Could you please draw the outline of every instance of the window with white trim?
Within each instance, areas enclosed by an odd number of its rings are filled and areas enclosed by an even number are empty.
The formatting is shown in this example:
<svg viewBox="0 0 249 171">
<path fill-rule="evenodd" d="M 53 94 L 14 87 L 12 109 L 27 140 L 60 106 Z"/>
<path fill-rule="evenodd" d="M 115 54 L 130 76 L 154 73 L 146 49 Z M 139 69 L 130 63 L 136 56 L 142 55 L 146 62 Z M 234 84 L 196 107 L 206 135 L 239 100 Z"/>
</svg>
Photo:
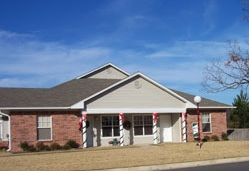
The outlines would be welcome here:
<svg viewBox="0 0 249 171">
<path fill-rule="evenodd" d="M 136 116 L 135 114 L 134 119 L 134 134 L 135 136 L 142 135 L 152 135 L 152 128 L 153 126 L 152 115 L 138 115 Z"/>
<path fill-rule="evenodd" d="M 211 116 L 209 113 L 205 113 L 203 114 L 202 115 L 202 131 L 205 132 L 211 132 L 211 118 L 210 120 Z"/>
<path fill-rule="evenodd" d="M 102 116 L 102 136 L 105 137 L 113 137 L 120 136 L 119 123 L 119 116 Z"/>
<path fill-rule="evenodd" d="M 51 116 L 43 115 L 42 116 L 38 116 L 37 121 L 37 139 L 40 140 L 51 140 L 52 138 L 52 118 Z"/>
</svg>

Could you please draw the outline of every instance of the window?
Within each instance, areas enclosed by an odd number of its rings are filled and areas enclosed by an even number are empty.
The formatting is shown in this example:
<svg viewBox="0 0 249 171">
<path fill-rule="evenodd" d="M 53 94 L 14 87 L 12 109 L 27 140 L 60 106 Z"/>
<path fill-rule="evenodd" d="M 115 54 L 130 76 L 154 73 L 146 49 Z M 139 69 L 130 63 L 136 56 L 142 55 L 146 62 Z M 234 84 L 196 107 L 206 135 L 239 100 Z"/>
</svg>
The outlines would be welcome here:
<svg viewBox="0 0 249 171">
<path fill-rule="evenodd" d="M 205 132 L 211 132 L 211 125 L 210 114 L 208 113 L 204 114 L 202 114 L 202 131 Z"/>
<path fill-rule="evenodd" d="M 37 123 L 37 139 L 40 140 L 51 140 L 52 138 L 51 123 L 52 121 L 51 116 L 38 116 Z"/>
<path fill-rule="evenodd" d="M 143 116 L 134 116 L 134 135 L 152 135 L 152 124 L 153 126 L 152 116 L 150 115 L 147 115 Z"/>
<path fill-rule="evenodd" d="M 119 116 L 102 116 L 102 136 L 105 137 L 111 137 L 120 136 L 119 123 Z"/>
</svg>

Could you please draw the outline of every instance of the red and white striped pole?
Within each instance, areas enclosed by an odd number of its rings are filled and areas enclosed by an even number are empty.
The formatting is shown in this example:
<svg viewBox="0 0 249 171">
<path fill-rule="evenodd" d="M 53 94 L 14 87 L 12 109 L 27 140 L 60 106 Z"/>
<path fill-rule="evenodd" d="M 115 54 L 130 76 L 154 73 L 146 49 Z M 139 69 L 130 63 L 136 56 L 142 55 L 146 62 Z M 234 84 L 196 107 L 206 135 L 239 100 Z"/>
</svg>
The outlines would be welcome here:
<svg viewBox="0 0 249 171">
<path fill-rule="evenodd" d="M 124 133 L 123 129 L 124 115 L 125 114 L 121 113 L 119 115 L 119 121 L 120 135 L 120 146 L 124 146 Z"/>
<path fill-rule="evenodd" d="M 86 128 L 87 114 L 83 112 L 82 113 L 82 127 L 83 141 L 83 148 L 87 148 L 87 128 Z"/>
<path fill-rule="evenodd" d="M 156 144 L 158 143 L 157 128 L 157 120 L 158 114 L 157 113 L 153 113 L 153 143 Z"/>
<path fill-rule="evenodd" d="M 183 136 L 182 134 L 183 140 L 183 142 L 187 142 L 187 126 L 186 128 L 187 124 L 187 113 L 182 113 L 182 132 Z"/>
</svg>

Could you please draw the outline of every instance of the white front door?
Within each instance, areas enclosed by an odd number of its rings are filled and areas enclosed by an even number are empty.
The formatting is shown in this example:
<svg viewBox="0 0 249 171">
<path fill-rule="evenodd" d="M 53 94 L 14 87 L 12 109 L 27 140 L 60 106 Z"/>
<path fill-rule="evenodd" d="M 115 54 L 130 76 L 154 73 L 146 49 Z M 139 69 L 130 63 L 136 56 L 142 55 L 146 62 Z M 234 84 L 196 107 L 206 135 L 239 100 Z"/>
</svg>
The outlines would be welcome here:
<svg viewBox="0 0 249 171">
<path fill-rule="evenodd" d="M 172 132 L 171 119 L 171 115 L 160 115 L 160 138 L 161 142 L 172 142 Z"/>
</svg>

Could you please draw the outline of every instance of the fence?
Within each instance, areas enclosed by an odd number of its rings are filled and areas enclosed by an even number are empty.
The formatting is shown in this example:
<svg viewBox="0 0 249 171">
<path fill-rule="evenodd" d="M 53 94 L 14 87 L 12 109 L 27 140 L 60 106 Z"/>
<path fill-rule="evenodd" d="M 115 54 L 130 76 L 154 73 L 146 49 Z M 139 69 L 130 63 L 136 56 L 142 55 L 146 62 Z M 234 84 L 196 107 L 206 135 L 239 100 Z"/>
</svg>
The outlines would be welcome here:
<svg viewBox="0 0 249 171">
<path fill-rule="evenodd" d="M 249 129 L 244 128 L 238 129 L 240 128 L 229 128 L 228 131 L 227 130 L 229 140 L 249 140 Z"/>
</svg>

